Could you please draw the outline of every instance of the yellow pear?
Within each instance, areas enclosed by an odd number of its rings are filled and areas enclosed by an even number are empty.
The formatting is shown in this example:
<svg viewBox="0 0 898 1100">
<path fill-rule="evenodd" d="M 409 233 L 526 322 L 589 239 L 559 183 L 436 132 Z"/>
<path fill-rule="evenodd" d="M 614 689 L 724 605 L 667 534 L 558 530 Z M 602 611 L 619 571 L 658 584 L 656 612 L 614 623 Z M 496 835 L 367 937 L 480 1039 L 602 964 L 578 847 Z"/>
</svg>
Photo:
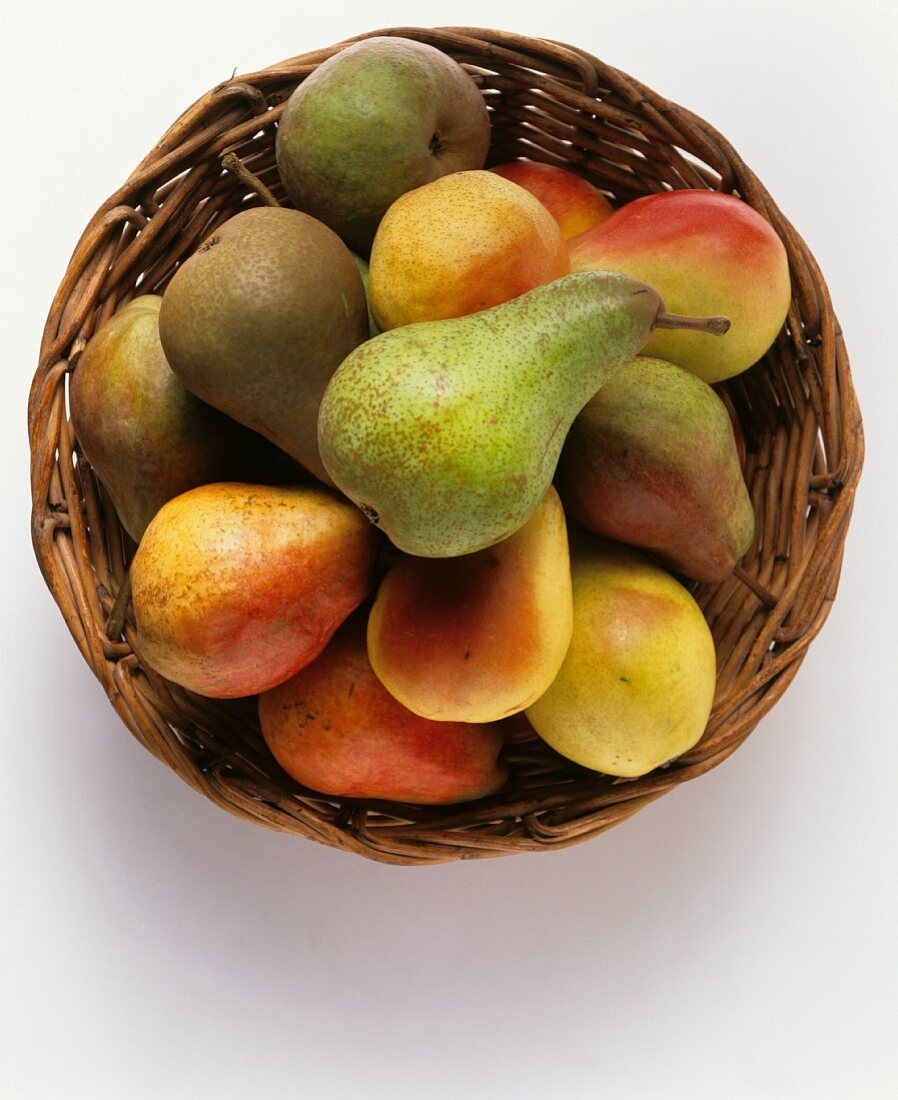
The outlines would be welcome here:
<svg viewBox="0 0 898 1100">
<path fill-rule="evenodd" d="M 377 231 L 370 258 L 370 304 L 379 328 L 387 330 L 417 322 L 462 317 L 503 303 L 570 273 L 570 260 L 562 233 L 551 213 L 529 191 L 491 172 L 474 170 L 451 173 L 401 196 L 389 207 Z"/>
<path fill-rule="evenodd" d="M 382 582 L 368 622 L 368 652 L 374 671 L 390 693 L 418 716 L 443 721 L 490 722 L 519 711 L 543 693 L 559 671 L 570 641 L 572 628 L 571 580 L 564 514 L 557 492 L 551 487 L 531 519 L 512 536 L 486 549 L 454 558 L 401 557 Z"/>
<path fill-rule="evenodd" d="M 638 777 L 684 753 L 699 740 L 707 724 L 715 689 L 716 663 L 714 641 L 701 611 L 687 589 L 638 550 L 580 534 L 572 539 L 573 637 L 561 670 L 549 689 L 527 709 L 527 717 L 540 736 L 562 755 L 586 767 L 617 777 Z"/>
</svg>

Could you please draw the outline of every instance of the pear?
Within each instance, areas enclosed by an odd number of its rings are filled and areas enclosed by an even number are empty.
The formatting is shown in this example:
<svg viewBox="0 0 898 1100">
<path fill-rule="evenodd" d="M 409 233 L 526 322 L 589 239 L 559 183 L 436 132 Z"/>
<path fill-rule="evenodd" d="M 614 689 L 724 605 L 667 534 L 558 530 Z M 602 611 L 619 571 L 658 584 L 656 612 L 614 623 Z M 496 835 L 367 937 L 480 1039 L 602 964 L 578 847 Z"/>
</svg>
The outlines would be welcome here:
<svg viewBox="0 0 898 1100">
<path fill-rule="evenodd" d="M 615 210 L 604 195 L 587 180 L 568 169 L 552 164 L 523 159 L 500 164 L 489 170 L 526 189 L 538 199 L 555 218 L 566 241 L 607 220 Z"/>
<path fill-rule="evenodd" d="M 538 286 L 545 285 L 571 272 L 568 250 L 558 224 L 543 204 L 526 189 L 489 171 L 456 172 L 409 192 L 393 203 L 380 223 L 371 251 L 369 296 L 373 315 L 382 331 L 413 323 L 459 317 L 505 303 Z"/>
<path fill-rule="evenodd" d="M 523 709 L 542 694 L 553 681 L 565 657 L 572 631 L 571 583 L 565 518 L 557 492 L 551 486 L 535 513 L 520 530 L 496 545 L 469 555 L 442 560 L 405 556 L 390 569 L 381 584 L 368 621 L 368 652 L 375 672 L 391 694 L 417 715 L 442 721 L 493 722 Z"/>
<path fill-rule="evenodd" d="M 397 36 L 377 36 L 349 45 L 329 58 L 300 83 L 283 108 L 276 139 L 277 166 L 291 202 L 334 229 L 353 250 L 367 256 L 380 219 L 391 204 L 404 193 L 450 173 L 483 167 L 490 140 L 490 120 L 484 99 L 474 79 L 454 60 L 431 45 Z"/>
<path fill-rule="evenodd" d="M 655 290 L 628 276 L 603 271 L 566 276 L 493 308 L 459 318 L 417 323 L 385 332 L 353 351 L 334 374 L 321 402 L 318 443 L 324 464 L 335 484 L 377 524 L 400 550 L 423 557 L 448 557 L 475 552 L 508 537 L 528 521 L 549 488 L 567 431 L 577 414 L 594 393 L 644 346 L 657 324 L 725 331 L 725 319 L 670 318 Z"/>
<path fill-rule="evenodd" d="M 687 590 L 641 551 L 580 533 L 571 537 L 574 624 L 571 644 L 558 676 L 545 693 L 526 710 L 526 716 L 539 735 L 560 754 L 588 768 L 619 777 L 636 778 L 686 752 L 700 739 L 708 720 L 715 692 L 716 662 L 714 642 L 702 612 Z"/>
<path fill-rule="evenodd" d="M 198 399 L 184 387 L 167 363 L 159 337 L 158 325 L 161 297 L 147 293 L 127 303 L 95 332 L 81 355 L 70 381 L 71 417 L 80 446 L 105 487 L 125 530 L 138 542 L 150 520 L 165 501 L 206 482 L 265 478 L 286 458 L 262 438 Z"/>
<path fill-rule="evenodd" d="M 320 656 L 291 679 L 259 696 L 258 709 L 261 732 L 273 756 L 289 775 L 307 787 L 335 796 L 439 805 L 470 801 L 496 792 L 507 779 L 507 769 L 499 758 L 503 737 L 500 725 L 456 722 L 437 722 L 415 715 L 389 694 L 372 670 L 366 650 L 365 616 L 357 612 L 344 623 Z"/>
<path fill-rule="evenodd" d="M 607 219 L 569 240 L 571 271 L 612 270 L 624 272 L 655 286 L 673 312 L 726 314 L 732 327 L 722 340 L 706 341 L 689 332 L 661 332 L 654 335 L 645 352 L 681 366 L 710 383 L 722 381 L 750 368 L 772 345 L 787 318 L 791 297 L 789 259 L 785 246 L 769 222 L 741 198 L 711 190 L 685 189 L 655 193 L 626 203 Z"/>
<path fill-rule="evenodd" d="M 162 344 L 172 369 L 192 393 L 270 439 L 320 479 L 328 480 L 318 454 L 315 431 L 320 400 L 331 374 L 350 351 L 368 337 L 367 305 L 361 276 L 349 250 L 328 227 L 299 211 L 263 206 L 242 211 L 223 224 L 179 267 L 164 293 L 159 322 Z"/>
<path fill-rule="evenodd" d="M 653 551 L 667 566 L 695 580 L 715 583 L 726 578 L 747 550 L 754 533 L 754 512 L 742 473 L 733 424 L 725 404 L 709 385 L 685 369 L 658 359 L 639 357 L 624 366 L 587 404 L 573 423 L 559 461 L 557 483 L 568 515 L 593 532 Z"/>
<path fill-rule="evenodd" d="M 317 657 L 341 623 L 364 599 L 374 585 L 378 537 L 353 505 L 321 486 L 289 487 L 219 483 L 193 489 L 166 503 L 148 525 L 131 565 L 132 591 L 141 658 L 161 675 L 197 693 L 221 699 L 254 695 L 288 679 Z"/>
</svg>

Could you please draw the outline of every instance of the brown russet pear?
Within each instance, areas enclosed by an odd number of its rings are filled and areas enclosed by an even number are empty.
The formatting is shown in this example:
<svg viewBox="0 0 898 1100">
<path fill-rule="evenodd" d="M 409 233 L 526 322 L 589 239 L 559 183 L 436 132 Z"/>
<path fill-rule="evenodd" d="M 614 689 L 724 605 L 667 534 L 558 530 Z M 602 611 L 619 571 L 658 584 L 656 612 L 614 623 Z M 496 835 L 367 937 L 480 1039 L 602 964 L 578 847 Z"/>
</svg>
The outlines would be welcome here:
<svg viewBox="0 0 898 1100">
<path fill-rule="evenodd" d="M 375 580 L 378 535 L 355 508 L 332 491 L 320 486 L 288 487 L 221 483 L 198 487 L 167 502 L 148 525 L 130 568 L 140 655 L 156 672 L 199 694 L 219 698 L 251 696 L 282 682 L 317 657 L 342 621 L 364 600 Z"/>
<path fill-rule="evenodd" d="M 677 572 L 699 581 L 716 582 L 729 576 L 750 545 L 754 531 L 754 511 L 743 476 L 731 417 L 723 401 L 709 385 L 685 369 L 658 359 L 638 357 L 626 365 L 590 400 L 573 423 L 561 454 L 556 480 L 567 514 L 593 532 L 649 550 Z"/>
<path fill-rule="evenodd" d="M 259 721 L 265 741 L 280 766 L 297 781 L 317 791 L 336 796 L 430 804 L 465 802 L 494 793 L 504 784 L 508 771 L 498 759 L 503 740 L 499 724 L 437 722 L 415 715 L 388 693 L 372 670 L 367 654 L 365 616 L 357 612 L 342 626 L 320 656 L 290 680 L 259 696 Z"/>
<path fill-rule="evenodd" d="M 687 589 L 637 549 L 602 540 L 586 532 L 572 532 L 571 544 L 574 620 L 572 641 L 560 672 L 546 692 L 526 710 L 526 716 L 539 735 L 560 754 L 585 767 L 614 776 L 636 778 L 668 762 L 694 746 L 706 728 L 715 691 L 716 659 L 713 637 L 701 611 Z"/>
<path fill-rule="evenodd" d="M 83 351 L 70 380 L 71 418 L 80 446 L 105 487 L 124 528 L 138 542 L 151 518 L 167 500 L 201 484 L 225 480 L 260 480 L 283 463 L 270 443 L 192 395 L 173 373 L 165 357 L 159 337 L 158 324 L 161 297 L 147 293 L 127 303 L 96 331 Z"/>
<path fill-rule="evenodd" d="M 462 317 L 409 324 L 378 335 L 351 353 L 334 374 L 321 403 L 318 446 L 332 481 L 376 523 L 399 549 L 418 556 L 448 557 L 471 553 L 505 539 L 529 520 L 550 486 L 567 430 L 584 405 L 624 364 L 638 354 L 656 327 L 695 327 L 705 333 L 726 331 L 724 318 L 682 318 L 668 315 L 658 294 L 644 283 L 615 272 L 587 272 L 563 277 L 502 304 Z"/>
<path fill-rule="evenodd" d="M 441 721 L 492 722 L 522 710 L 542 694 L 555 677 L 567 652 L 572 630 L 571 582 L 565 518 L 557 492 L 551 487 L 534 514 L 520 530 L 492 547 L 461 557 L 436 559 L 405 556 L 394 564 L 381 583 L 368 622 L 368 648 L 373 669 L 390 692 L 414 713 Z"/>
<path fill-rule="evenodd" d="M 350 351 L 368 337 L 367 304 L 361 276 L 351 253 L 335 234 L 320 222 L 296 210 L 268 206 L 243 210 L 216 229 L 178 269 L 164 293 L 159 322 L 162 345 L 173 370 L 192 393 L 271 440 L 323 481 L 328 479 L 319 459 L 316 435 L 319 401 L 334 370 Z"/>
</svg>

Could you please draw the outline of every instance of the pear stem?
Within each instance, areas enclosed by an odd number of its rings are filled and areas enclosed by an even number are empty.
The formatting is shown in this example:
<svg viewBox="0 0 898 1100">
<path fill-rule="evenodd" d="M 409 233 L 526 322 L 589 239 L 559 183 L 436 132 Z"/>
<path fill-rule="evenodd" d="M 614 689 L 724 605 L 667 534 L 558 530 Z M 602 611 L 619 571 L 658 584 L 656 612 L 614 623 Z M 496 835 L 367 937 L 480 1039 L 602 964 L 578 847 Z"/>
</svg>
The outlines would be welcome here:
<svg viewBox="0 0 898 1100">
<path fill-rule="evenodd" d="M 106 636 L 113 641 L 118 641 L 122 636 L 127 609 L 131 599 L 131 575 L 129 566 L 126 571 L 114 603 L 106 623 L 105 630 Z"/>
<path fill-rule="evenodd" d="M 700 331 L 719 336 L 723 335 L 730 329 L 730 320 L 724 316 L 706 317 L 682 316 L 661 311 L 655 321 L 655 327 L 665 329 L 678 329 Z"/>
<path fill-rule="evenodd" d="M 221 159 L 221 165 L 226 171 L 230 172 L 257 194 L 267 206 L 277 207 L 281 205 L 273 194 L 261 180 L 244 165 L 234 152 L 229 152 Z"/>
</svg>

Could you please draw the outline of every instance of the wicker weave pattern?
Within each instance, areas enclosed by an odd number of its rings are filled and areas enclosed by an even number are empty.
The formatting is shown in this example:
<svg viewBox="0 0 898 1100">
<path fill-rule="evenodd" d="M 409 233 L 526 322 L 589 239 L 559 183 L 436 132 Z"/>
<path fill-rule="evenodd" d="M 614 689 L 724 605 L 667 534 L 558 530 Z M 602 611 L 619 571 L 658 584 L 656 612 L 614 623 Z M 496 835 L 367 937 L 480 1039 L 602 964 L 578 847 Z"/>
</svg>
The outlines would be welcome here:
<svg viewBox="0 0 898 1100">
<path fill-rule="evenodd" d="M 713 768 L 737 748 L 786 689 L 827 616 L 838 582 L 843 547 L 863 458 L 862 427 L 843 340 L 823 278 L 811 254 L 761 184 L 722 136 L 706 122 L 579 49 L 509 33 L 467 28 L 374 31 L 430 42 L 458 60 L 476 77 L 493 115 L 492 164 L 521 155 L 574 167 L 620 202 L 670 187 L 709 187 L 739 194 L 773 224 L 789 251 L 794 295 L 787 323 L 766 360 L 728 386 L 745 425 L 749 451 L 748 481 L 757 517 L 756 540 L 735 578 L 694 590 L 714 633 L 720 669 L 714 709 L 703 741 L 673 765 L 635 782 L 613 781 L 566 762 L 521 730 L 511 730 L 507 753 L 512 779 L 501 794 L 466 807 L 425 808 L 334 800 L 303 789 L 280 772 L 260 739 L 253 700 L 221 704 L 193 696 L 141 666 L 132 621 L 117 641 L 106 637 L 105 623 L 134 547 L 122 531 L 107 497 L 81 453 L 67 417 L 67 379 L 92 331 L 135 294 L 162 291 L 178 264 L 220 223 L 257 199 L 219 166 L 222 154 L 233 150 L 283 200 L 274 160 L 275 122 L 292 88 L 341 46 L 309 53 L 215 87 L 186 111 L 88 223 L 50 309 L 28 412 L 32 456 L 33 542 L 42 571 L 76 642 L 126 725 L 145 747 L 211 800 L 241 817 L 383 861 L 408 865 L 548 849 L 582 841 L 625 819 L 672 788 Z"/>
</svg>

